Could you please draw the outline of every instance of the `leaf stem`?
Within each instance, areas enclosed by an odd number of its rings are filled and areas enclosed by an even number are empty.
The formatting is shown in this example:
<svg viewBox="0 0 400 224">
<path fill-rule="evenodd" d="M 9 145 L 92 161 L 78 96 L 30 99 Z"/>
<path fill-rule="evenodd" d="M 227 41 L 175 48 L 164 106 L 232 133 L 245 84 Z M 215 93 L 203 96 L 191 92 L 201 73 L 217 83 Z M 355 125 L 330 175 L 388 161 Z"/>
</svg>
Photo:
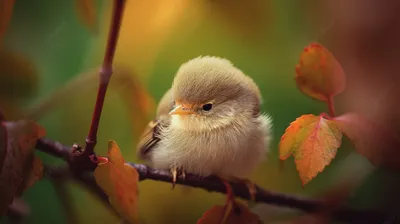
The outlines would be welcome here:
<svg viewBox="0 0 400 224">
<path fill-rule="evenodd" d="M 110 28 L 109 33 L 105 56 L 102 66 L 99 73 L 100 78 L 100 82 L 93 114 L 91 123 L 89 133 L 86 139 L 86 143 L 85 152 L 89 155 L 94 153 L 94 149 L 97 142 L 97 133 L 104 102 L 105 97 L 110 79 L 112 74 L 112 65 L 116 47 L 121 23 L 125 4 L 125 0 L 114 0 L 113 14 Z"/>
<path fill-rule="evenodd" d="M 329 114 L 331 117 L 335 117 L 335 111 L 333 97 L 331 96 L 330 95 L 327 102 L 329 110 Z"/>
</svg>

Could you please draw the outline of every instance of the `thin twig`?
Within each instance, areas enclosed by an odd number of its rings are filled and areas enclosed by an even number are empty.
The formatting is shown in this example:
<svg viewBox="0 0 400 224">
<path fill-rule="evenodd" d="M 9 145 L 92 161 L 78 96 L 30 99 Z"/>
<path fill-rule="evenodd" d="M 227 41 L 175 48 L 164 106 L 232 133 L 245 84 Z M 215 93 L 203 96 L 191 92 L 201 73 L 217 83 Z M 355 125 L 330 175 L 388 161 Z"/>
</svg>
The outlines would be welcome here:
<svg viewBox="0 0 400 224">
<path fill-rule="evenodd" d="M 100 85 L 98 90 L 97 97 L 92 117 L 92 121 L 90 127 L 89 133 L 86 139 L 86 143 L 85 152 L 87 155 L 91 155 L 94 153 L 94 149 L 97 142 L 97 133 L 104 102 L 108 86 L 112 73 L 112 65 L 119 33 L 123 13 L 125 4 L 125 0 L 114 0 L 114 5 L 112 18 L 106 50 L 104 61 L 99 73 L 100 79 Z"/>
<path fill-rule="evenodd" d="M 331 117 L 335 117 L 335 112 L 334 101 L 332 96 L 329 96 L 327 103 L 328 104 L 329 114 Z"/>
<path fill-rule="evenodd" d="M 329 209 L 330 205 L 320 200 L 314 200 L 307 198 L 268 191 L 256 185 L 257 193 L 255 198 L 257 202 L 270 204 L 302 210 L 311 213 L 317 213 Z M 332 216 L 335 220 L 353 223 L 381 223 L 390 216 L 377 211 L 363 211 L 347 208 L 340 208 L 333 212 Z M 191 174 L 186 174 L 185 178 L 178 177 L 176 181 L 177 184 L 203 189 L 212 192 L 226 193 L 225 186 L 218 177 L 213 176 L 204 178 Z M 138 171 L 140 177 L 140 181 L 147 180 L 152 180 L 172 183 L 172 176 L 170 172 L 166 170 L 155 169 L 143 164 L 128 163 Z M 70 147 L 57 143 L 53 143 L 50 139 L 40 140 L 36 146 L 37 149 L 45 152 L 65 159 L 65 155 L 69 154 Z M 79 175 L 74 174 L 74 178 L 88 187 L 91 191 L 95 191 L 98 196 L 105 201 L 107 197 L 101 189 L 97 185 L 91 171 L 95 170 L 91 168 L 83 171 L 90 171 Z M 236 183 L 230 182 L 235 195 L 244 199 L 250 200 L 250 195 L 247 186 L 242 183 Z M 71 175 L 67 173 L 50 172 L 52 177 L 56 176 Z"/>
</svg>

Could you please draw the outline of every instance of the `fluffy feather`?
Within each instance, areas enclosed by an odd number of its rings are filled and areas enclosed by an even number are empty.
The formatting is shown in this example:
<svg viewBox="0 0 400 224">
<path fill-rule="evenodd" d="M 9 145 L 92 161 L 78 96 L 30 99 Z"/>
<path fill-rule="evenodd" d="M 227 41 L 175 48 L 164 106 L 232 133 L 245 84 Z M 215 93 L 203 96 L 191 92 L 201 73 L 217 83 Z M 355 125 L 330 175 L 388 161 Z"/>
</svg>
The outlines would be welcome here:
<svg viewBox="0 0 400 224">
<path fill-rule="evenodd" d="M 232 176 L 242 178 L 247 177 L 260 162 L 265 159 L 268 152 L 272 134 L 272 120 L 268 115 L 260 114 L 261 94 L 253 80 L 238 69 L 228 60 L 218 57 L 206 56 L 193 59 L 183 64 L 179 69 L 176 75 L 171 89 L 165 94 L 158 110 L 165 112 L 157 115 L 169 124 L 158 126 L 158 137 L 160 141 L 152 145 L 152 149 L 146 157 L 152 162 L 153 167 L 163 169 L 169 169 L 173 166 L 179 167 L 190 173 L 194 173 L 203 176 L 211 175 Z M 197 115 L 164 115 L 166 111 L 172 110 L 172 102 L 166 104 L 165 98 L 171 99 L 177 102 L 183 102 L 193 105 Z M 201 105 L 210 101 L 214 103 L 211 111 L 202 111 Z"/>
</svg>

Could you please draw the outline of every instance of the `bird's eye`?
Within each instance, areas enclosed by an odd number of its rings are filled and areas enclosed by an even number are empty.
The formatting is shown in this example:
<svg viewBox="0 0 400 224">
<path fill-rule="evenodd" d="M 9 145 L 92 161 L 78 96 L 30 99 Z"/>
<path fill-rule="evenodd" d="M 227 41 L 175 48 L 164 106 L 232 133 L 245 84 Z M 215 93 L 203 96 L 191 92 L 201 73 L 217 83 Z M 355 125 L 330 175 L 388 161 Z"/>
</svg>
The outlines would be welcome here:
<svg viewBox="0 0 400 224">
<path fill-rule="evenodd" d="M 206 111 L 210 111 L 211 110 L 213 105 L 211 104 L 213 103 L 206 103 L 208 104 L 204 104 L 202 107 L 203 110 Z"/>
</svg>

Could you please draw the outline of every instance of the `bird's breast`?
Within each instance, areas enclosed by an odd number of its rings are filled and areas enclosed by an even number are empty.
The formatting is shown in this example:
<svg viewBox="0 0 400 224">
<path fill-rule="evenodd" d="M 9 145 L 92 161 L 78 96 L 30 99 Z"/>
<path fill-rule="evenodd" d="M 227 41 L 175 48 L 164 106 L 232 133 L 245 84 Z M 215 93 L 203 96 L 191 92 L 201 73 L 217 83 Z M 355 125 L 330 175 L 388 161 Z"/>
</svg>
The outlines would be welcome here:
<svg viewBox="0 0 400 224">
<path fill-rule="evenodd" d="M 230 172 L 241 172 L 240 168 L 245 171 L 244 164 L 256 163 L 259 158 L 264 147 L 264 140 L 262 132 L 256 127 L 254 122 L 244 123 L 243 125 L 237 124 L 216 129 L 207 129 L 203 131 L 194 131 L 182 128 L 179 123 L 172 122 L 170 127 L 162 131 L 162 140 L 152 155 L 153 167 L 164 169 L 168 169 L 173 165 L 182 167 L 188 172 L 205 176 L 222 173 L 226 175 Z"/>
</svg>

